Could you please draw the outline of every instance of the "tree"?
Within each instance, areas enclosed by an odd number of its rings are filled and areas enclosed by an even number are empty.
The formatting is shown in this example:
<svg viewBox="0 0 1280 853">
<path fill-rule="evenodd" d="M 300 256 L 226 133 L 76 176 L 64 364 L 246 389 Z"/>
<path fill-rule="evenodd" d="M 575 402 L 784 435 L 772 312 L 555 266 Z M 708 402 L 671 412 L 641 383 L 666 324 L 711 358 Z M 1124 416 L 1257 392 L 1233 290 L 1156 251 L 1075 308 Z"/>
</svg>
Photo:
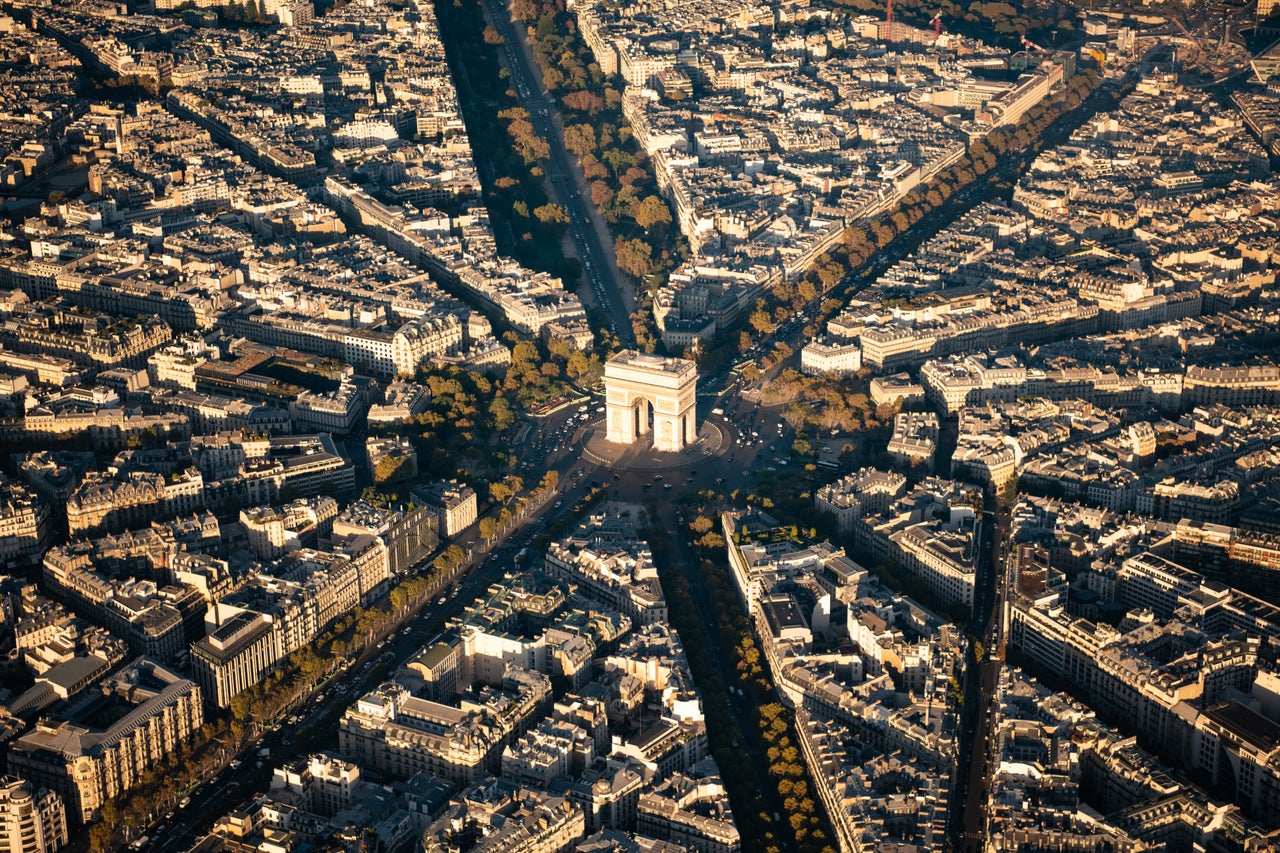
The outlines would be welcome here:
<svg viewBox="0 0 1280 853">
<path fill-rule="evenodd" d="M 589 123 L 567 125 L 564 129 L 564 139 L 566 148 L 581 157 L 593 152 L 597 143 L 595 130 Z"/>
<path fill-rule="evenodd" d="M 485 26 L 483 33 L 483 39 L 486 44 L 493 45 L 500 45 L 504 43 L 503 37 L 491 26 Z"/>
<path fill-rule="evenodd" d="M 668 207 L 664 200 L 655 195 L 649 195 L 634 208 L 634 219 L 639 226 L 647 230 L 651 227 L 670 224 L 672 220 Z"/>
<path fill-rule="evenodd" d="M 479 520 L 479 531 L 482 538 L 487 541 L 491 540 L 497 530 L 497 521 L 489 515 Z"/>
<path fill-rule="evenodd" d="M 608 165 L 615 175 L 620 175 L 626 172 L 629 168 L 635 164 L 635 160 L 633 156 L 617 149 L 610 149 L 604 153 L 601 159 Z"/>
<path fill-rule="evenodd" d="M 761 308 L 759 308 L 751 314 L 748 321 L 752 328 L 758 332 L 764 334 L 768 334 L 772 332 L 774 327 L 774 323 L 769 313 Z"/>
<path fill-rule="evenodd" d="M 374 468 L 374 482 L 379 483 L 395 482 L 406 478 L 412 474 L 413 467 L 411 458 L 407 456 L 386 456 L 377 460 Z"/>
<path fill-rule="evenodd" d="M 490 499 L 497 503 L 504 504 L 511 499 L 513 495 L 513 491 L 507 483 L 499 482 L 494 482 L 489 484 L 488 490 Z"/>
<path fill-rule="evenodd" d="M 569 217 L 564 208 L 557 204 L 551 203 L 537 207 L 533 212 L 536 218 L 545 224 L 555 223 L 566 224 L 569 222 Z"/>
<path fill-rule="evenodd" d="M 569 378 L 575 380 L 588 375 L 592 373 L 590 360 L 580 351 L 574 350 L 569 356 L 566 363 L 566 373 Z"/>
<path fill-rule="evenodd" d="M 510 428 L 516 420 L 516 416 L 506 398 L 499 396 L 495 396 L 489 406 L 489 412 L 494 429 L 500 432 Z"/>
<path fill-rule="evenodd" d="M 608 184 L 601 180 L 593 180 L 590 185 L 591 198 L 594 205 L 601 211 L 605 210 L 615 197 L 615 194 Z"/>
<path fill-rule="evenodd" d="M 571 110 L 588 113 L 593 116 L 604 109 L 604 100 L 598 95 L 585 89 L 566 94 L 562 100 L 563 105 Z"/>
<path fill-rule="evenodd" d="M 638 166 L 630 166 L 619 178 L 620 183 L 626 186 L 633 186 L 648 180 L 649 176 L 648 172 Z"/>
<path fill-rule="evenodd" d="M 620 239 L 615 245 L 615 252 L 619 269 L 636 278 L 642 278 L 653 271 L 652 249 L 644 240 L 634 239 Z"/>
</svg>

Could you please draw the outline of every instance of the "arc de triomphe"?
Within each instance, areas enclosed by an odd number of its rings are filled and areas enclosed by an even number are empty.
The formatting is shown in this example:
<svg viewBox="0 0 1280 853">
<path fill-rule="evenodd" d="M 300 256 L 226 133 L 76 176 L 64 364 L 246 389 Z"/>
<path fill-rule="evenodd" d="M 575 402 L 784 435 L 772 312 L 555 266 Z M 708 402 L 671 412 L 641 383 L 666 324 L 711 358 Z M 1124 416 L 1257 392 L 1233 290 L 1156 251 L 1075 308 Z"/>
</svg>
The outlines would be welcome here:
<svg viewBox="0 0 1280 853">
<path fill-rule="evenodd" d="M 632 444 L 649 432 L 651 412 L 653 431 L 653 448 L 660 451 L 678 452 L 696 441 L 698 433 L 696 417 L 697 366 L 690 360 L 642 354 L 633 350 L 625 350 L 612 357 L 605 365 L 604 381 L 606 392 L 606 441 L 621 444 Z"/>
</svg>

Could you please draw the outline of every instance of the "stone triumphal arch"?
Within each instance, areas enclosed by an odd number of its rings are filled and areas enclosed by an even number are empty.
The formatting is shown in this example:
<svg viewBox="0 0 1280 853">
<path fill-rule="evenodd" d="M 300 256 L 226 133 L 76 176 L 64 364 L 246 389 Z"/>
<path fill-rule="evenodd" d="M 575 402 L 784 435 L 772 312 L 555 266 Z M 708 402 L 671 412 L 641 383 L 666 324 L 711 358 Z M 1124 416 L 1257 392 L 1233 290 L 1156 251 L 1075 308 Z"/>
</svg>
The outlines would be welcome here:
<svg viewBox="0 0 1280 853">
<path fill-rule="evenodd" d="M 607 441 L 621 444 L 633 444 L 649 432 L 652 418 L 653 448 L 660 451 L 678 452 L 697 440 L 696 405 L 697 368 L 691 360 L 641 354 L 632 349 L 615 354 L 605 365 Z"/>
</svg>

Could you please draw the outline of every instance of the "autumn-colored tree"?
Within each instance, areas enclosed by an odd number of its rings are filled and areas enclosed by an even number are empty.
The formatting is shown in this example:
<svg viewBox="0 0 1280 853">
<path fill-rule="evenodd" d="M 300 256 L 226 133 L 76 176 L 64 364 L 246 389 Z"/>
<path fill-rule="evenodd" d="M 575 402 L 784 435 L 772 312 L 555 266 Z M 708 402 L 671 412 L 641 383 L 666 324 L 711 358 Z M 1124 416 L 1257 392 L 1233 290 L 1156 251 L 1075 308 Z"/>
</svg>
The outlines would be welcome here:
<svg viewBox="0 0 1280 853">
<path fill-rule="evenodd" d="M 759 308 L 751 314 L 748 321 L 752 328 L 758 332 L 764 334 L 768 334 L 772 332 L 775 325 L 771 315 L 766 311 L 761 308 Z"/>
<path fill-rule="evenodd" d="M 819 286 L 824 293 L 835 287 L 842 280 L 845 270 L 840 264 L 833 262 L 826 262 L 818 265 L 814 270 Z M 807 278 L 799 284 L 806 285 L 805 292 L 800 294 L 805 303 L 817 297 L 817 290 L 812 281 Z M 798 285 L 797 290 L 803 289 Z"/>
<path fill-rule="evenodd" d="M 615 244 L 615 252 L 619 269 L 636 278 L 642 278 L 653 271 L 653 261 L 651 247 L 645 241 L 635 238 L 618 240 Z"/>
<path fill-rule="evenodd" d="M 636 186 L 624 185 L 619 190 L 616 197 L 616 207 L 625 211 L 629 211 L 634 210 L 641 200 Z"/>
<path fill-rule="evenodd" d="M 566 224 L 570 221 L 567 213 L 564 208 L 557 204 L 551 203 L 534 208 L 533 214 L 537 219 L 545 224 L 557 223 Z"/>
<path fill-rule="evenodd" d="M 647 180 L 649 176 L 648 172 L 638 166 L 630 166 L 623 174 L 619 176 L 619 182 L 624 186 L 632 186 Z"/>
<path fill-rule="evenodd" d="M 638 225 L 646 230 L 656 226 L 669 225 L 672 220 L 669 209 L 665 201 L 656 195 L 649 195 L 635 207 L 633 217 Z"/>
<path fill-rule="evenodd" d="M 614 200 L 615 194 L 608 184 L 600 180 L 594 180 L 590 185 L 590 190 L 592 202 L 598 209 L 603 210 Z"/>
<path fill-rule="evenodd" d="M 610 174 L 607 168 L 593 154 L 587 154 L 582 157 L 580 161 L 585 177 L 589 180 L 603 180 L 608 178 Z"/>
<path fill-rule="evenodd" d="M 595 131 L 591 125 L 583 123 L 567 125 L 564 129 L 564 139 L 566 148 L 581 158 L 594 150 L 597 143 Z"/>
<path fill-rule="evenodd" d="M 568 93 L 563 97 L 562 102 L 568 109 L 587 113 L 593 116 L 604 109 L 604 101 L 598 94 L 585 90 Z"/>
</svg>

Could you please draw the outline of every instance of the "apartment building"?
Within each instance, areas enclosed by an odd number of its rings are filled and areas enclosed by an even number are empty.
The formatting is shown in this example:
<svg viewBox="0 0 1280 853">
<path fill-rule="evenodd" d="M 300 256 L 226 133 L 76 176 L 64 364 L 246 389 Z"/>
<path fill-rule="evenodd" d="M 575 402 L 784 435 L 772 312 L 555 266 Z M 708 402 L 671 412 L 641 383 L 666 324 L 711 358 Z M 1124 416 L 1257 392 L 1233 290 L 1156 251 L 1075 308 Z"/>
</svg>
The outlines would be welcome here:
<svg viewBox="0 0 1280 853">
<path fill-rule="evenodd" d="M 0 845 L 10 853 L 52 853 L 68 843 L 68 833 L 65 809 L 61 797 L 55 792 L 45 789 L 33 790 L 31 784 L 13 776 L 0 777 Z"/>
<path fill-rule="evenodd" d="M 69 822 L 78 826 L 91 822 L 107 801 L 129 790 L 198 731 L 204 721 L 200 687 L 148 658 L 140 658 L 102 683 L 101 690 L 88 691 L 57 719 L 46 719 L 13 742 L 7 761 L 10 772 L 58 794 L 66 804 Z"/>
</svg>

